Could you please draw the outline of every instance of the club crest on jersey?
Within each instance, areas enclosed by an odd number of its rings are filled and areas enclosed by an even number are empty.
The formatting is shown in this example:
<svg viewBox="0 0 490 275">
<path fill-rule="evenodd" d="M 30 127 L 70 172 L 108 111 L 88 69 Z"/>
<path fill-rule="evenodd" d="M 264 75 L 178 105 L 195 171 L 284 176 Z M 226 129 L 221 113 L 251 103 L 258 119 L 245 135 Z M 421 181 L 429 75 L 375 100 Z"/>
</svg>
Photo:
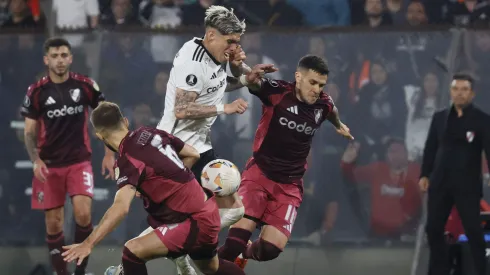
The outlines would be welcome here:
<svg viewBox="0 0 490 275">
<path fill-rule="evenodd" d="M 323 110 L 321 109 L 316 109 L 314 110 L 315 118 L 315 123 L 318 123 L 320 120 L 322 116 Z"/>
<path fill-rule="evenodd" d="M 29 107 L 31 103 L 29 97 L 27 96 L 25 96 L 24 101 L 23 103 L 25 107 Z"/>
<path fill-rule="evenodd" d="M 71 97 L 74 102 L 78 102 L 80 99 L 80 89 L 76 88 L 78 89 L 71 89 L 69 92 Z"/>
<path fill-rule="evenodd" d="M 193 86 L 196 85 L 197 81 L 197 77 L 193 74 L 189 74 L 186 78 L 186 82 L 189 86 Z"/>
<path fill-rule="evenodd" d="M 267 80 L 271 86 L 272 87 L 278 87 L 279 85 L 276 81 L 271 79 L 267 78 Z"/>
<path fill-rule="evenodd" d="M 467 141 L 470 143 L 474 140 L 475 134 L 473 131 L 467 131 L 466 134 Z"/>
</svg>

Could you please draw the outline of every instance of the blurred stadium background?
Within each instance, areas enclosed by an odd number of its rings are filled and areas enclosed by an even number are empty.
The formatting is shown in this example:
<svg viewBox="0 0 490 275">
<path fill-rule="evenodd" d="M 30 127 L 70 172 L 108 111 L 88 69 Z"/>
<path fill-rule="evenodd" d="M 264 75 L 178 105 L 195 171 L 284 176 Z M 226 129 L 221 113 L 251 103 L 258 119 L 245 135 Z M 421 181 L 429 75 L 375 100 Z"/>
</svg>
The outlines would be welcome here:
<svg viewBox="0 0 490 275">
<path fill-rule="evenodd" d="M 425 274 L 427 258 L 423 235 L 423 195 L 417 191 L 418 175 L 405 174 L 401 179 L 392 179 L 389 169 L 380 169 L 380 164 L 408 160 L 416 167 L 419 163 L 431 116 L 435 110 L 449 105 L 448 90 L 449 78 L 453 72 L 471 72 L 476 78 L 477 104 L 487 111 L 490 104 L 490 78 L 484 76 L 490 71 L 490 1 L 457 0 L 154 0 L 0 0 L 0 145 L 0 274 L 45 274 L 42 267 L 32 271 L 38 265 L 48 266 L 43 214 L 30 210 L 32 167 L 23 145 L 23 122 L 18 112 L 28 85 L 44 74 L 42 44 L 46 38 L 57 35 L 67 38 L 74 46 L 74 71 L 86 74 L 96 80 L 108 99 L 122 105 L 133 126 L 156 125 L 163 113 L 166 84 L 172 60 L 182 44 L 194 36 L 201 36 L 205 8 L 212 4 L 221 4 L 233 8 L 250 25 L 242 40 L 248 64 L 273 63 L 281 69 L 272 77 L 292 80 L 297 59 L 308 53 L 326 57 L 332 70 L 326 91 L 333 97 L 345 121 L 361 146 L 355 167 L 341 167 L 341 158 L 347 145 L 328 124 L 317 133 L 309 160 L 310 169 L 305 177 L 305 198 L 296 222 L 291 242 L 279 259 L 266 263 L 251 263 L 247 268 L 248 274 L 341 274 L 386 275 Z M 250 154 L 254 133 L 261 111 L 260 102 L 246 91 L 227 94 L 226 102 L 241 97 L 249 102 L 250 110 L 240 116 L 221 116 L 214 127 L 215 150 L 242 168 Z M 95 250 L 88 269 L 98 275 L 108 266 L 119 263 L 122 244 L 146 228 L 144 209 L 136 201 L 128 218 Z M 98 173 L 103 153 L 102 144 L 94 139 L 92 143 L 96 187 L 93 211 L 95 225 L 112 201 L 116 186 Z M 169 261 L 158 260 L 149 264 L 151 274 L 175 274 L 174 267 Z M 73 230 L 69 205 L 65 233 L 70 244 Z M 406 150 L 390 150 L 394 143 L 405 145 Z M 354 175 L 365 175 L 350 177 L 348 168 L 354 168 Z M 488 199 L 488 189 L 485 182 L 484 189 Z"/>
</svg>

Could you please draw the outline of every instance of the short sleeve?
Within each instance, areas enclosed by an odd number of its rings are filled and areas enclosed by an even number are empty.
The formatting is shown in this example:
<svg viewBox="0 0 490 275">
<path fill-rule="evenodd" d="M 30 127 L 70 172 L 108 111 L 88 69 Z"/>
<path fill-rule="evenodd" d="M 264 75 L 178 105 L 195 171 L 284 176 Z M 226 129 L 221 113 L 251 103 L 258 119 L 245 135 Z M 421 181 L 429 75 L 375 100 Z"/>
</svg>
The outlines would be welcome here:
<svg viewBox="0 0 490 275">
<path fill-rule="evenodd" d="M 21 116 L 37 120 L 40 116 L 41 116 L 42 112 L 40 108 L 39 101 L 38 99 L 39 93 L 38 89 L 37 89 L 32 86 L 30 86 L 24 99 L 21 109 Z"/>
<path fill-rule="evenodd" d="M 88 78 L 88 86 L 89 100 L 89 104 L 92 109 L 96 108 L 101 101 L 106 101 L 105 97 L 103 93 L 101 93 L 100 88 L 94 79 Z"/>
<path fill-rule="evenodd" d="M 203 91 L 206 83 L 205 72 L 201 62 L 194 61 L 190 60 L 174 66 L 172 70 L 174 70 L 173 80 L 175 84 L 176 88 L 182 89 L 182 90 L 195 92 L 199 94 Z"/>
<path fill-rule="evenodd" d="M 256 96 L 266 105 L 276 105 L 280 100 L 283 94 L 289 91 L 291 84 L 285 81 L 279 80 L 275 80 L 267 78 L 262 78 L 261 83 L 261 88 L 257 91 L 250 89 L 249 90 L 250 93 Z"/>
<path fill-rule="evenodd" d="M 125 153 L 116 161 L 115 168 L 115 176 L 118 188 L 121 188 L 126 185 L 130 184 L 138 188 L 140 182 L 144 174 L 145 164 L 141 161 Z"/>
</svg>

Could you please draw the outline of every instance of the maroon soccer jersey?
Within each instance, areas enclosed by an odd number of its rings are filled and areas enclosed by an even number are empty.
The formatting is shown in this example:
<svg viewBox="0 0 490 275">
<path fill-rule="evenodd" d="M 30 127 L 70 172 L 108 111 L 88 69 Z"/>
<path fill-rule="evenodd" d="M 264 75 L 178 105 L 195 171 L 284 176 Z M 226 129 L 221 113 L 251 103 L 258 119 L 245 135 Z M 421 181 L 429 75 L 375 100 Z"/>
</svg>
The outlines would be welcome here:
<svg viewBox="0 0 490 275">
<path fill-rule="evenodd" d="M 88 107 L 95 108 L 99 102 L 104 100 L 104 95 L 100 93 L 98 85 L 91 79 L 85 76 L 75 73 L 70 73 L 68 80 L 62 83 L 53 83 L 48 76 L 44 77 L 36 83 L 29 87 L 20 113 L 25 117 L 38 120 L 39 124 L 37 147 L 38 146 L 40 158 L 45 162 L 48 167 L 58 167 L 65 166 L 90 160 L 91 156 L 91 150 L 88 129 Z"/>
<path fill-rule="evenodd" d="M 147 127 L 142 127 L 127 135 L 121 143 L 119 150 L 120 156 L 116 162 L 115 167 L 118 189 L 128 184 L 135 186 L 142 196 L 145 208 L 153 220 L 161 224 L 180 223 L 193 214 L 198 213 L 202 210 L 205 204 L 205 194 L 203 189 L 195 179 L 193 173 L 185 167 L 178 155 L 184 146 L 184 142 L 177 138 L 163 131 Z"/>
<path fill-rule="evenodd" d="M 263 103 L 262 116 L 255 137 L 253 149 L 253 156 L 256 163 L 269 179 L 282 183 L 289 183 L 296 182 L 303 177 L 306 167 L 306 160 L 309 153 L 313 136 L 322 123 L 333 109 L 334 104 L 330 96 L 322 92 L 319 99 L 313 104 L 309 105 L 298 100 L 295 89 L 296 84 L 279 80 L 263 79 L 261 90 L 249 92 L 259 97 Z"/>
</svg>

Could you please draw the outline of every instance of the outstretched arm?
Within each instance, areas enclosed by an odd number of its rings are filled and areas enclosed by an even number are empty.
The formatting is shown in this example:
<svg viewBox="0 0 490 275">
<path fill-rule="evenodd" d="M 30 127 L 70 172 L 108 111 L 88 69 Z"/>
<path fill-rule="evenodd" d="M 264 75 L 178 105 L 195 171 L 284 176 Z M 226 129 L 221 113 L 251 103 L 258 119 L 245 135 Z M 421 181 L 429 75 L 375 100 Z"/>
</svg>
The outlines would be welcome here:
<svg viewBox="0 0 490 275">
<path fill-rule="evenodd" d="M 38 121 L 30 118 L 25 118 L 24 136 L 24 140 L 26 149 L 32 162 L 34 162 L 38 160 L 39 156 L 37 148 L 37 139 Z"/>
<path fill-rule="evenodd" d="M 327 118 L 336 129 L 337 133 L 348 139 L 353 140 L 354 138 L 351 134 L 349 129 L 346 125 L 341 122 L 339 115 L 338 109 L 334 106 L 332 110 L 328 115 Z"/>
</svg>

